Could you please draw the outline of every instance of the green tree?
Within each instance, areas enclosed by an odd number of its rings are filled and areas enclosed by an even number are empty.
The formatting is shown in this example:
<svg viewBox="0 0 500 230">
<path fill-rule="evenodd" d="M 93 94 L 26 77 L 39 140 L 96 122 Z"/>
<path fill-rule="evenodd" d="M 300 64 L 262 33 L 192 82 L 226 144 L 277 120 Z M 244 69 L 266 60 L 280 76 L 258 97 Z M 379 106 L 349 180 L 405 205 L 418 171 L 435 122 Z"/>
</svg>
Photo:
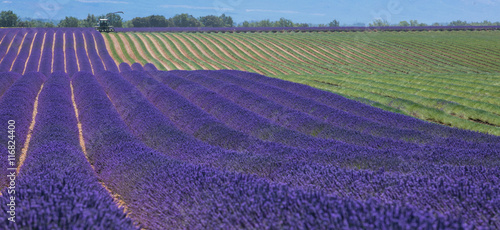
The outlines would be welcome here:
<svg viewBox="0 0 500 230">
<path fill-rule="evenodd" d="M 97 25 L 98 18 L 93 14 L 88 14 L 87 18 L 85 19 L 79 20 L 79 27 L 93 27 Z"/>
<path fill-rule="evenodd" d="M 118 14 L 114 13 L 108 13 L 110 14 L 106 14 L 106 17 L 109 21 L 110 25 L 112 25 L 114 27 L 123 27 L 123 21 L 122 17 Z M 164 19 L 164 16 L 160 16 L 163 17 Z"/>
<path fill-rule="evenodd" d="M 433 26 L 440 26 L 440 24 L 436 22 L 431 25 Z"/>
<path fill-rule="evenodd" d="M 404 27 L 406 27 L 411 26 L 409 25 L 411 24 L 406 21 L 400 21 L 399 24 L 399 26 Z"/>
<path fill-rule="evenodd" d="M 253 27 L 273 27 L 274 23 L 272 22 L 268 19 L 264 20 L 262 20 L 256 23 L 256 26 Z"/>
<path fill-rule="evenodd" d="M 457 20 L 458 21 L 453 21 L 448 24 L 451 26 L 465 26 L 469 24 L 465 21 Z"/>
<path fill-rule="evenodd" d="M 200 17 L 199 21 L 201 22 L 204 27 L 224 27 L 224 23 L 221 17 L 218 17 L 214 15 L 210 15 L 206 16 Z"/>
<path fill-rule="evenodd" d="M 14 11 L 9 10 L 7 11 L 1 11 L 0 14 L 0 27 L 16 27 L 19 22 L 19 19 L 17 15 L 12 12 Z"/>
<path fill-rule="evenodd" d="M 275 22 L 274 25 L 276 27 L 294 27 L 294 23 L 291 20 L 287 19 L 286 19 L 282 17 L 281 19 L 280 17 L 280 20 Z"/>
<path fill-rule="evenodd" d="M 136 17 L 131 20 L 131 25 L 132 23 L 133 27 L 149 27 L 149 25 L 150 25 L 148 20 L 146 19 L 148 18 L 140 17 Z"/>
<path fill-rule="evenodd" d="M 327 25 L 330 27 L 339 27 L 340 26 L 340 22 L 338 20 L 334 20 L 332 21 Z"/>
<path fill-rule="evenodd" d="M 191 15 L 185 14 L 178 14 L 173 17 L 172 20 L 174 24 L 174 26 L 179 27 L 201 27 L 201 22 L 199 21 Z"/>
<path fill-rule="evenodd" d="M 388 22 L 386 21 L 388 20 L 377 19 L 375 20 L 371 23 L 370 22 L 369 27 L 381 27 L 390 26 Z"/>
<path fill-rule="evenodd" d="M 79 23 L 79 20 L 77 18 L 73 17 L 67 17 L 66 15 L 65 19 L 61 20 L 61 21 L 58 25 L 58 27 L 78 27 Z"/>
<path fill-rule="evenodd" d="M 224 14 L 223 13 L 220 17 L 220 18 L 222 21 L 224 27 L 232 27 L 234 26 L 234 22 L 231 16 L 227 16 Z"/>
<path fill-rule="evenodd" d="M 148 27 L 166 27 L 170 26 L 169 23 L 169 22 L 164 16 L 160 15 L 152 15 L 145 18 L 148 23 Z"/>
</svg>

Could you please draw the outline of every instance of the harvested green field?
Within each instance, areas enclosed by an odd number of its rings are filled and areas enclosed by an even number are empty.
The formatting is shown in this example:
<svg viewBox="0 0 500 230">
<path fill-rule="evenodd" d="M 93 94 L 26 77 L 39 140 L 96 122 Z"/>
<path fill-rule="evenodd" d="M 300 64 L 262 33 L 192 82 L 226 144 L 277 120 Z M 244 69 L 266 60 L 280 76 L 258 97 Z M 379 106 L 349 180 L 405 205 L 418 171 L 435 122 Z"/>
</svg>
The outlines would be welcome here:
<svg viewBox="0 0 500 230">
<path fill-rule="evenodd" d="M 335 93 L 386 109 L 440 124 L 492 134 L 500 135 L 500 39 L 500 31 L 427 31 L 425 32 L 324 32 L 302 33 L 169 33 L 151 32 L 145 33 L 133 32 L 104 34 L 107 44 L 117 64 L 124 62 L 153 63 L 161 70 L 232 69 L 253 72 L 305 84 Z"/>
</svg>

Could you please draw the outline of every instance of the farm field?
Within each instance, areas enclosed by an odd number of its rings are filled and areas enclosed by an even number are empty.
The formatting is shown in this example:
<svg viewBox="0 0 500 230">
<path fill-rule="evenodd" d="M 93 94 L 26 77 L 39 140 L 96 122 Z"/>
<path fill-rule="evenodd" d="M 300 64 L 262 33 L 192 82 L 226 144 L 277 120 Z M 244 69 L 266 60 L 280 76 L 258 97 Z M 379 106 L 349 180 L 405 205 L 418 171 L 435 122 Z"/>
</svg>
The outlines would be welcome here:
<svg viewBox="0 0 500 230">
<path fill-rule="evenodd" d="M 496 31 L 427 32 L 418 32 L 411 36 L 393 32 L 375 33 L 226 34 L 120 33 L 100 34 L 92 29 L 0 29 L 0 124 L 7 132 L 0 137 L 1 175 L 16 175 L 15 180 L 5 176 L 0 181 L 0 229 L 48 228 L 115 229 L 451 229 L 500 229 L 500 157 L 498 76 Z M 12 198 L 12 180 L 15 186 L 16 224 L 9 221 Z M 429 63 L 424 67 L 416 65 L 399 66 L 410 61 L 416 63 Z M 438 43 L 451 38 L 458 43 Z"/>
<path fill-rule="evenodd" d="M 419 32 L 332 32 L 294 33 L 189 33 L 135 32 L 103 34 L 108 48 L 117 63 L 152 63 L 161 70 L 234 69 L 259 73 L 264 75 L 301 83 L 333 92 L 384 109 L 444 125 L 496 135 L 500 135 L 500 93 L 500 48 L 498 38 L 500 31 L 421 31 Z"/>
</svg>

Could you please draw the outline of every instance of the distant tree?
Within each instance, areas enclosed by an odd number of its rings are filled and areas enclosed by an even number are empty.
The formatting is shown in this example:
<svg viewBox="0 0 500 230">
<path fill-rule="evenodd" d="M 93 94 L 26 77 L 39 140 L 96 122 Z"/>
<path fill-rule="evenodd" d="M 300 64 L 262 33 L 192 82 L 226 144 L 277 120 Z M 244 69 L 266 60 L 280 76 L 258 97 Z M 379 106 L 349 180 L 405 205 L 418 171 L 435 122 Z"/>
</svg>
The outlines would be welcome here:
<svg viewBox="0 0 500 230">
<path fill-rule="evenodd" d="M 469 24 L 465 21 L 457 20 L 458 21 L 453 21 L 448 24 L 451 26 L 465 26 Z"/>
<path fill-rule="evenodd" d="M 275 22 L 274 25 L 276 27 L 294 27 L 294 23 L 291 20 L 287 19 L 286 19 L 282 17 L 281 19 L 280 17 L 280 20 Z"/>
<path fill-rule="evenodd" d="M 146 19 L 148 18 L 141 17 L 137 17 L 135 18 L 134 18 L 130 21 L 134 28 L 135 27 L 150 27 L 150 24 L 148 20 Z"/>
<path fill-rule="evenodd" d="M 98 19 L 94 14 L 88 14 L 87 18 L 85 19 L 79 20 L 79 27 L 92 27 L 96 26 Z"/>
<path fill-rule="evenodd" d="M 123 27 L 128 28 L 134 27 L 133 22 L 132 24 L 132 20 L 127 20 L 129 21 L 125 21 L 123 24 Z"/>
<path fill-rule="evenodd" d="M 179 27 L 201 27 L 202 23 L 191 15 L 185 14 L 178 14 L 173 17 L 172 20 L 174 24 L 174 26 Z"/>
<path fill-rule="evenodd" d="M 45 22 L 43 26 L 41 27 L 52 28 L 56 27 L 56 25 L 52 22 Z"/>
<path fill-rule="evenodd" d="M 297 27 L 308 27 L 311 26 L 307 23 L 295 23 L 294 26 Z"/>
<path fill-rule="evenodd" d="M 169 27 L 170 25 L 169 21 L 163 16 L 161 15 L 153 15 L 146 17 L 147 22 L 148 20 L 148 27 Z"/>
<path fill-rule="evenodd" d="M 225 26 L 223 21 L 222 18 L 214 15 L 207 15 L 209 16 L 200 17 L 199 21 L 201 22 L 204 27 L 223 27 Z"/>
<path fill-rule="evenodd" d="M 399 24 L 399 26 L 404 27 L 406 27 L 411 26 L 409 25 L 411 24 L 406 21 L 400 21 Z"/>
<path fill-rule="evenodd" d="M 431 25 L 433 26 L 440 26 L 440 24 L 436 22 Z"/>
<path fill-rule="evenodd" d="M 105 18 L 109 19 L 109 23 L 114 27 L 119 27 L 117 28 L 123 27 L 123 20 L 121 16 L 119 14 L 109 13 L 108 15 L 107 13 Z M 163 17 L 164 19 L 164 16 L 160 16 Z"/>
<path fill-rule="evenodd" d="M 241 27 L 251 27 L 250 22 L 246 21 L 244 21 L 241 25 Z"/>
<path fill-rule="evenodd" d="M 23 28 L 31 27 L 35 27 L 31 21 L 19 21 L 16 26 L 17 27 L 25 27 Z"/>
<path fill-rule="evenodd" d="M 61 21 L 58 25 L 58 27 L 78 27 L 79 23 L 79 20 L 77 18 L 73 17 L 67 17 L 66 15 L 65 19 L 61 20 Z"/>
<path fill-rule="evenodd" d="M 10 10 L 6 11 L 1 11 L 0 14 L 0 27 L 16 27 L 19 22 L 19 19 L 17 15 Z"/>
<path fill-rule="evenodd" d="M 331 21 L 328 25 L 328 27 L 339 27 L 340 26 L 340 22 L 338 20 L 335 20 Z"/>
<path fill-rule="evenodd" d="M 273 27 L 274 25 L 275 24 L 268 19 L 265 20 L 262 20 L 256 23 L 256 26 L 252 26 L 255 27 Z"/>
<path fill-rule="evenodd" d="M 369 27 L 381 27 L 390 26 L 390 24 L 386 21 L 388 20 L 377 19 L 375 20 L 371 23 L 370 22 Z"/>
<path fill-rule="evenodd" d="M 223 27 L 232 27 L 234 26 L 234 22 L 231 16 L 227 16 L 224 14 L 223 13 L 220 17 L 221 21 L 222 19 Z"/>
</svg>

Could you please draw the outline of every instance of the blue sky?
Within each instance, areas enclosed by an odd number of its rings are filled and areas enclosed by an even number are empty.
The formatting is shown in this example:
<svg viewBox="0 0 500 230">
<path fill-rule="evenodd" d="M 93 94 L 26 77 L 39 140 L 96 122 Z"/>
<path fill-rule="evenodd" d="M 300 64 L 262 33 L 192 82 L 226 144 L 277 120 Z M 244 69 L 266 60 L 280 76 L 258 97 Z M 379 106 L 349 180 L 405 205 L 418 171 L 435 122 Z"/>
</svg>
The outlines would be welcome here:
<svg viewBox="0 0 500 230">
<path fill-rule="evenodd" d="M 403 20 L 415 19 L 423 23 L 448 22 L 455 20 L 480 21 L 486 20 L 493 21 L 500 21 L 500 0 L 365 0 L 340 0 L 318 1 L 274 0 L 210 0 L 206 1 L 200 0 L 187 1 L 157 0 L 142 1 L 124 0 L 0 0 L 0 10 L 12 10 L 22 17 L 53 19 L 61 19 L 67 16 L 74 16 L 81 19 L 86 17 L 90 13 L 98 15 L 116 11 L 124 11 L 123 18 L 129 20 L 135 17 L 157 14 L 170 17 L 180 13 L 189 13 L 196 17 L 213 14 L 218 15 L 224 13 L 233 17 L 234 21 L 237 22 L 266 19 L 277 20 L 282 16 L 295 22 L 320 23 L 327 23 L 335 19 L 339 20 L 342 24 L 352 24 L 358 22 L 367 24 L 378 18 L 385 19 L 394 25 Z"/>
</svg>

